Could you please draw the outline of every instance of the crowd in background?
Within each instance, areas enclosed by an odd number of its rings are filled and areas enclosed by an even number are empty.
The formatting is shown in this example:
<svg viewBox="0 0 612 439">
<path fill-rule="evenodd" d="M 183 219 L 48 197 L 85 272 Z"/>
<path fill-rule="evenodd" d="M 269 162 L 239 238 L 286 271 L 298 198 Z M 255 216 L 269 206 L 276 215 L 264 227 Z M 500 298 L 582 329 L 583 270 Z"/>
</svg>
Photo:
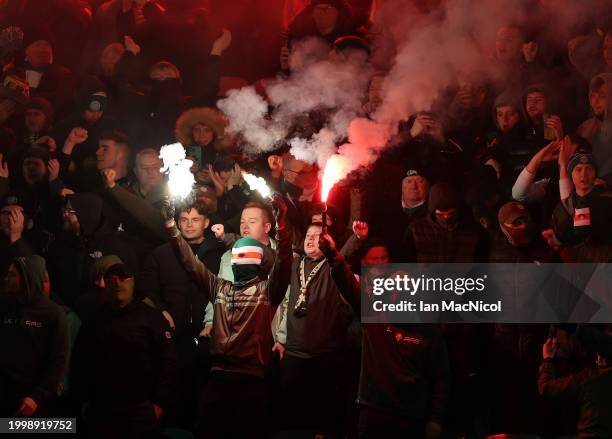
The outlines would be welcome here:
<svg viewBox="0 0 612 439">
<path fill-rule="evenodd" d="M 550 37 L 552 30 L 532 24 L 546 22 L 547 2 L 524 1 L 533 22 L 509 22 L 499 28 L 486 58 L 488 75 L 460 72 L 428 111 L 417 112 L 401 123 L 397 135 L 369 170 L 350 175 L 332 189 L 325 216 L 320 198 L 320 168 L 293 156 L 288 142 L 257 156 L 243 154 L 244 138 L 230 131 L 228 118 L 215 106 L 228 90 L 252 83 L 262 95 L 269 76 L 291 77 L 290 55 L 297 41 L 314 36 L 326 42 L 334 59 L 372 55 L 372 31 L 366 15 L 340 0 L 312 0 L 291 19 L 284 37 L 278 28 L 276 59 L 258 70 L 268 77 L 253 78 L 252 56 L 242 61 L 246 79 L 239 77 L 241 61 L 222 62 L 232 45 L 248 46 L 254 31 L 239 38 L 217 18 L 215 2 L 166 0 L 70 0 L 58 1 L 0 0 L 0 267 L 3 280 L 0 301 L 0 417 L 77 417 L 77 432 L 85 437 L 173 437 L 240 438 L 286 437 L 433 438 L 484 437 L 496 433 L 533 433 L 545 438 L 567 435 L 589 438 L 612 438 L 612 336 L 607 326 L 577 324 L 360 324 L 360 283 L 384 273 L 388 262 L 608 263 L 612 260 L 612 38 L 609 4 L 598 17 L 568 31 L 562 43 Z M 160 146 L 176 142 L 184 146 L 196 184 L 187 202 L 173 202 L 159 156 Z M 376 66 L 359 116 L 370 118 L 381 104 L 385 71 Z M 325 113 L 312 112 L 296 123 L 291 134 L 316 133 L 325 122 Z M 270 202 L 244 182 L 243 170 L 264 178 L 275 195 Z M 379 267 L 360 276 L 362 264 Z M 585 298 L 569 297 L 568 309 Z"/>
</svg>

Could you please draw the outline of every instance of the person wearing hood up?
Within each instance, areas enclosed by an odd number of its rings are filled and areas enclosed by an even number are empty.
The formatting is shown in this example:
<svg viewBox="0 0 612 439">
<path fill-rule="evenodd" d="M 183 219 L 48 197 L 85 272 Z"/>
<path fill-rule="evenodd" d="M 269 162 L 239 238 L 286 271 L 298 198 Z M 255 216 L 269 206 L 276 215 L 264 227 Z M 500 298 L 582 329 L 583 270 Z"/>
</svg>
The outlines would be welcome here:
<svg viewBox="0 0 612 439">
<path fill-rule="evenodd" d="M 75 344 L 72 364 L 73 378 L 73 387 L 83 405 L 83 411 L 89 437 L 103 438 L 118 437 L 158 437 L 161 418 L 174 403 L 176 390 L 176 355 L 172 331 L 160 311 L 148 305 L 135 292 L 134 275 L 120 262 L 107 268 L 104 274 L 104 289 L 110 294 L 110 301 L 101 305 L 100 309 L 81 329 Z"/>
<path fill-rule="evenodd" d="M 0 298 L 0 342 L 3 347 L 3 354 L 0 358 L 0 413 L 2 417 L 25 416 L 44 416 L 46 411 L 45 404 L 57 395 L 67 368 L 69 344 L 66 315 L 63 309 L 44 296 L 46 279 L 45 261 L 38 254 L 14 259 L 3 275 L 2 294 Z"/>
<path fill-rule="evenodd" d="M 150 91 L 145 94 L 139 93 L 128 84 L 123 84 L 120 88 L 122 94 L 119 98 L 133 109 L 133 121 L 130 134 L 139 141 L 137 148 L 168 144 L 175 142 L 175 123 L 183 111 L 191 107 L 200 106 L 215 106 L 219 84 L 221 54 L 231 45 L 231 33 L 224 28 L 222 35 L 214 41 L 205 73 L 201 75 L 201 84 L 194 97 L 183 96 L 181 74 L 177 66 L 170 62 L 161 60 L 153 64 L 149 72 Z M 132 56 L 130 52 L 126 51 L 123 56 Z"/>
<path fill-rule="evenodd" d="M 50 276 L 53 283 L 57 285 L 62 285 L 62 299 L 68 306 L 72 306 L 76 298 L 88 289 L 91 266 L 98 258 L 110 254 L 118 255 L 130 270 L 135 270 L 137 266 L 137 259 L 125 233 L 112 230 L 102 212 L 102 200 L 94 193 L 78 193 L 69 196 L 62 211 L 63 225 L 63 231 L 49 249 L 48 259 Z"/>
<path fill-rule="evenodd" d="M 500 262 L 541 263 L 552 262 L 556 256 L 537 232 L 535 225 L 527 208 L 522 204 L 515 201 L 506 202 L 498 211 L 498 221 L 501 233 L 497 233 L 492 240 L 489 251 L 488 263 Z"/>
<path fill-rule="evenodd" d="M 249 236 L 236 241 L 232 249 L 232 270 L 235 278 L 231 283 L 213 274 L 202 261 L 197 258 L 189 244 L 175 227 L 174 208 L 169 204 L 162 209 L 171 244 L 185 269 L 192 277 L 199 288 L 199 292 L 214 303 L 214 315 L 212 335 L 212 370 L 210 378 L 202 394 L 200 434 L 204 437 L 217 438 L 234 437 L 267 438 L 267 385 L 264 379 L 272 352 L 272 342 L 271 321 L 274 309 L 282 302 L 290 278 L 292 257 L 289 235 L 285 226 L 286 207 L 279 196 L 275 200 L 279 209 L 278 230 L 280 240 L 277 258 L 268 276 L 262 273 L 262 264 L 264 253 L 263 244 Z M 232 413 L 228 406 L 245 408 L 238 423 Z"/>
<path fill-rule="evenodd" d="M 413 262 L 442 262 L 446 263 L 457 262 L 463 263 L 484 261 L 486 257 L 486 241 L 482 232 L 469 222 L 465 217 L 457 190 L 450 183 L 442 182 L 434 185 L 430 188 L 428 203 L 428 215 L 424 218 L 415 221 L 410 225 L 407 240 L 405 260 Z"/>
<path fill-rule="evenodd" d="M 309 37 L 318 37 L 325 41 L 331 45 L 340 38 L 346 36 L 355 36 L 359 35 L 358 31 L 355 25 L 351 8 L 347 4 L 345 0 L 311 0 L 309 4 L 298 14 L 294 18 L 288 27 L 287 34 L 287 40 L 281 49 L 280 60 L 280 65 L 283 72 L 289 72 L 289 59 L 292 48 L 296 41 Z"/>
</svg>

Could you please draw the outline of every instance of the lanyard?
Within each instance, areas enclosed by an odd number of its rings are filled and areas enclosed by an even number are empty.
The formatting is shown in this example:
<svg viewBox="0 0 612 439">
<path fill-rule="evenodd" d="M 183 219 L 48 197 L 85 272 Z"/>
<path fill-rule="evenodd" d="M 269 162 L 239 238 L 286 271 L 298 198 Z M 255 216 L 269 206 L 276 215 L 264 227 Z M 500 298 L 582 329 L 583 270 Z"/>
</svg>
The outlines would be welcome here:
<svg viewBox="0 0 612 439">
<path fill-rule="evenodd" d="M 325 262 L 325 259 L 321 260 L 314 268 L 309 274 L 307 278 L 305 276 L 305 258 L 301 260 L 300 267 L 300 293 L 305 294 L 307 290 L 309 284 L 319 271 Z"/>
</svg>

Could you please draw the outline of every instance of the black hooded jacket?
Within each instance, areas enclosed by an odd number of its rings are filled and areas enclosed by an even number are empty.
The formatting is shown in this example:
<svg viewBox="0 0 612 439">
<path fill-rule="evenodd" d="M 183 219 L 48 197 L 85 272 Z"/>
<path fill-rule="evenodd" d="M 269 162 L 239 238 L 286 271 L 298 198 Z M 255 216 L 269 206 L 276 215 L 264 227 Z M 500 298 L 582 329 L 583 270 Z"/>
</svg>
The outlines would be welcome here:
<svg viewBox="0 0 612 439">
<path fill-rule="evenodd" d="M 65 374 L 69 352 L 69 342 L 66 315 L 62 308 L 43 295 L 43 285 L 45 277 L 45 263 L 43 258 L 36 255 L 13 259 L 21 275 L 23 286 L 20 298 L 9 298 L 5 296 L 0 299 L 0 343 L 4 349 L 0 358 L 0 408 L 12 411 L 2 415 L 13 416 L 19 406 L 20 401 L 25 397 L 30 397 L 40 404 L 56 395 Z"/>
<path fill-rule="evenodd" d="M 78 193 L 70 197 L 70 203 L 75 211 L 80 225 L 80 237 L 68 232 L 58 237 L 49 250 L 49 271 L 53 284 L 62 285 L 62 298 L 67 305 L 73 305 L 75 298 L 86 290 L 90 282 L 93 262 L 102 256 L 114 254 L 118 256 L 133 273 L 137 268 L 137 261 L 130 243 L 129 237 L 120 232 L 112 230 L 105 220 L 102 210 L 102 200 L 94 193 Z"/>
</svg>

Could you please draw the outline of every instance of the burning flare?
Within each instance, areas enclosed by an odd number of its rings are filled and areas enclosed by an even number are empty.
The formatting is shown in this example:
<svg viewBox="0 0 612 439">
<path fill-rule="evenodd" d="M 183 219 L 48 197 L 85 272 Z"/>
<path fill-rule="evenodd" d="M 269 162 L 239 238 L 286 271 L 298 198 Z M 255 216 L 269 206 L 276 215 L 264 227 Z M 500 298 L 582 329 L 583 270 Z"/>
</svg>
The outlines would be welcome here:
<svg viewBox="0 0 612 439">
<path fill-rule="evenodd" d="M 259 192 L 263 198 L 272 198 L 272 192 L 266 182 L 262 177 L 258 177 L 252 174 L 244 172 L 242 174 L 244 179 L 252 190 L 255 190 Z"/>
<path fill-rule="evenodd" d="M 186 159 L 186 155 L 185 150 L 180 143 L 166 145 L 161 148 L 159 157 L 163 160 L 163 165 L 161 172 L 168 172 L 168 187 L 173 198 L 184 199 L 189 196 L 195 183 L 195 179 L 190 169 L 194 163 L 190 160 Z"/>
<path fill-rule="evenodd" d="M 331 156 L 326 163 L 322 178 L 321 199 L 322 202 L 326 203 L 329 193 L 335 184 L 347 176 L 351 169 L 349 161 L 347 157 L 336 154 Z"/>
</svg>

